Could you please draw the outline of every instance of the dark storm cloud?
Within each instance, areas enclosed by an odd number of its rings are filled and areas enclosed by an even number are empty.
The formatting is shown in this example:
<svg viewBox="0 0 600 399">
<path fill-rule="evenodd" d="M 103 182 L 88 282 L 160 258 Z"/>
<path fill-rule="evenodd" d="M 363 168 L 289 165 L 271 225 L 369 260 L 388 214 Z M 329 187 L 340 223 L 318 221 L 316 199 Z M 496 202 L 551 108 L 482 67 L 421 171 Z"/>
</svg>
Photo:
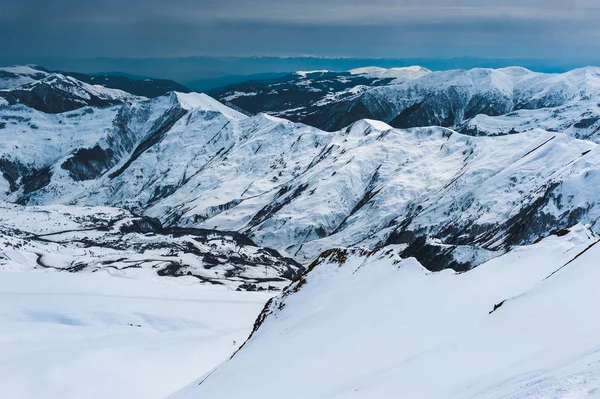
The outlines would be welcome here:
<svg viewBox="0 0 600 399">
<path fill-rule="evenodd" d="M 486 57 L 579 57 L 583 54 L 597 54 L 600 41 L 600 6 L 598 0 L 507 0 L 503 1 L 477 0 L 450 1 L 446 0 L 225 0 L 101 0 L 0 0 L 0 33 L 3 57 L 59 56 L 64 57 L 168 57 L 198 54 L 223 55 L 250 55 L 257 54 L 290 55 L 309 54 L 313 55 L 375 57 L 443 57 L 467 55 Z"/>
</svg>

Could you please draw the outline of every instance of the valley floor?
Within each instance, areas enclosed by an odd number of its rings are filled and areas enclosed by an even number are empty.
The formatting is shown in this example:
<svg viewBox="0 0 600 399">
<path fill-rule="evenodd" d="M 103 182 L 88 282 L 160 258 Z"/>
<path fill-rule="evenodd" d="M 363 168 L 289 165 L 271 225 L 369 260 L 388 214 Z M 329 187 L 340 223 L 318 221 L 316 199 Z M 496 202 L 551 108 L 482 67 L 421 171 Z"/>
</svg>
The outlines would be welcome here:
<svg viewBox="0 0 600 399">
<path fill-rule="evenodd" d="M 21 272 L 0 271 L 0 397 L 7 399 L 34 398 L 38 399 L 163 398 L 204 374 L 229 357 L 247 338 L 256 317 L 272 294 L 264 293 L 238 292 L 226 288 L 200 284 L 194 277 L 173 278 L 157 276 L 151 269 L 134 277 L 113 274 L 109 271 L 71 273 L 43 270 L 28 270 Z"/>
</svg>

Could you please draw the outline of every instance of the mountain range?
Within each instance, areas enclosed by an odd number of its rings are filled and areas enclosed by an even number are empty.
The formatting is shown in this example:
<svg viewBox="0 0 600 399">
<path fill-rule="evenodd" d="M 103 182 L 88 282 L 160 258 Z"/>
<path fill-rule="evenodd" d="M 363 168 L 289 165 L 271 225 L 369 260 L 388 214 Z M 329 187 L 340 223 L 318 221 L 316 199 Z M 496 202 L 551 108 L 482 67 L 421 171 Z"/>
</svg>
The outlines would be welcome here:
<svg viewBox="0 0 600 399">
<path fill-rule="evenodd" d="M 100 85 L 96 81 L 32 66 L 0 68 L 0 268 L 4 271 L 54 270 L 75 273 L 107 273 L 129 278 L 148 275 L 173 276 L 214 289 L 276 292 L 257 319 L 248 341 L 230 358 L 173 397 L 275 398 L 303 375 L 302 383 L 289 397 L 455 397 L 459 398 L 554 397 L 564 391 L 597 396 L 598 362 L 593 305 L 597 300 L 595 260 L 600 234 L 600 69 L 590 67 L 559 74 L 541 74 L 517 67 L 434 72 L 421 67 L 386 69 L 367 67 L 346 72 L 302 71 L 281 78 L 248 82 L 207 94 L 170 91 L 152 97 Z"/>
<path fill-rule="evenodd" d="M 245 234 L 258 244 L 277 249 L 300 262 L 307 262 L 331 247 L 363 246 L 374 249 L 391 243 L 405 245 L 404 256 L 413 256 L 433 271 L 449 267 L 464 271 L 507 250 L 514 245 L 528 244 L 579 221 L 594 225 L 598 215 L 596 185 L 599 156 L 593 134 L 586 140 L 579 139 L 581 131 L 554 132 L 540 124 L 522 134 L 469 135 L 444 127 L 393 128 L 382 122 L 362 119 L 339 131 L 329 132 L 262 113 L 249 117 L 202 94 L 171 93 L 151 99 L 137 97 L 117 90 L 96 88 L 70 78 L 64 80 L 54 77 L 48 83 L 79 108 L 54 115 L 20 104 L 3 106 L 1 113 L 4 139 L 0 164 L 4 176 L 0 185 L 7 200 L 22 204 L 70 204 L 120 207 L 158 220 L 165 226 L 235 231 Z M 559 84 L 571 104 L 593 104 L 594 87 L 575 79 L 572 87 Z M 552 86 L 546 86 L 545 94 L 535 93 L 537 104 L 549 105 L 534 112 L 546 112 L 555 122 L 566 119 Z M 499 93 L 483 78 L 481 86 L 470 86 L 470 93 L 481 92 L 478 103 L 496 104 Z M 397 71 L 379 71 L 380 75 L 410 75 L 411 82 L 436 75 L 419 68 Z M 105 106 L 89 106 L 95 92 L 103 96 Z M 451 72 L 452 76 L 470 76 L 481 71 Z M 397 84 L 369 89 L 372 96 Z M 485 76 L 509 76 L 503 71 L 485 71 Z M 444 93 L 456 87 L 436 85 Z M 566 78 L 560 75 L 546 78 L 564 82 Z M 23 90 L 31 83 L 4 92 Z M 450 100 L 434 103 L 449 106 Z M 594 129 L 594 122 L 584 129 Z"/>
<path fill-rule="evenodd" d="M 596 140 L 600 126 L 598 107 L 600 69 L 595 67 L 582 68 L 559 74 L 548 74 L 533 72 L 521 67 L 440 71 L 435 72 L 419 67 L 386 69 L 373 67 L 357 69 L 342 73 L 325 71 L 300 72 L 275 80 L 255 81 L 215 91 L 214 95 L 219 100 L 229 102 L 252 113 L 263 112 L 311 125 L 329 131 L 339 130 L 358 120 L 366 118 L 383 121 L 397 128 L 432 126 L 448 127 L 467 135 L 500 135 L 528 131 L 536 128 L 567 133 L 579 138 Z"/>
</svg>

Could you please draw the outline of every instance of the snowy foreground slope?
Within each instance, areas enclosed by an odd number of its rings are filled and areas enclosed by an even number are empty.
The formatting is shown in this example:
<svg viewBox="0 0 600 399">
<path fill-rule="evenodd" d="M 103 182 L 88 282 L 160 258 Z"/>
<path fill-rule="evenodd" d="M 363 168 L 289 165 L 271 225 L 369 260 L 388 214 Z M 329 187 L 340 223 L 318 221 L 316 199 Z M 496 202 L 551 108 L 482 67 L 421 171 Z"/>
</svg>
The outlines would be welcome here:
<svg viewBox="0 0 600 399">
<path fill-rule="evenodd" d="M 600 397 L 600 320 L 597 316 L 600 245 L 600 238 L 580 224 L 531 246 L 517 248 L 468 272 L 460 274 L 450 271 L 431 273 L 413 259 L 401 259 L 395 246 L 374 253 L 358 250 L 331 250 L 320 257 L 305 276 L 271 301 L 258 319 L 252 336 L 232 358 L 171 398 L 252 399 L 287 398 L 291 399 L 376 398 L 569 398 Z"/>
<path fill-rule="evenodd" d="M 253 321 L 270 295 L 266 293 L 238 292 L 220 287 L 201 285 L 192 277 L 171 278 L 157 276 L 148 270 L 136 276 L 126 276 L 105 270 L 94 273 L 66 273 L 44 270 L 23 272 L 0 272 L 0 396 L 4 399 L 161 399 L 183 387 L 199 375 L 206 373 L 233 353 L 251 331 Z"/>
</svg>

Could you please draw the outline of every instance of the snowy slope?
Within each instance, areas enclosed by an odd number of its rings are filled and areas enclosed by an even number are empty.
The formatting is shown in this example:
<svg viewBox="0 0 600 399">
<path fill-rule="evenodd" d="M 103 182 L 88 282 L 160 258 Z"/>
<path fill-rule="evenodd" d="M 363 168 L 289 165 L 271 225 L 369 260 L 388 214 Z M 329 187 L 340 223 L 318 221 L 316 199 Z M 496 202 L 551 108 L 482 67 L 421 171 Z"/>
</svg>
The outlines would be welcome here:
<svg viewBox="0 0 600 399">
<path fill-rule="evenodd" d="M 88 107 L 73 111 L 59 114 L 47 114 L 27 107 L 23 105 L 4 107 L 0 112 L 0 167 L 2 174 L 0 180 L 6 183 L 0 183 L 0 199 L 4 198 L 21 187 L 28 186 L 28 181 L 32 181 L 31 190 L 35 189 L 35 181 L 49 166 L 83 148 L 92 148 L 106 139 L 119 112 L 118 108 L 114 107 L 101 109 Z"/>
<path fill-rule="evenodd" d="M 199 107 L 204 105 L 207 110 L 217 109 L 233 116 L 239 115 L 213 100 L 209 102 L 203 95 L 170 93 L 154 99 L 134 101 L 123 105 L 107 108 L 88 107 L 58 114 L 49 114 L 20 105 L 5 106 L 0 111 L 0 136 L 2 140 L 0 147 L 0 169 L 6 182 L 0 185 L 4 189 L 0 198 L 12 194 L 14 201 L 27 202 L 30 192 L 43 188 L 54 182 L 52 197 L 68 196 L 79 190 L 86 189 L 89 183 L 134 153 L 137 148 L 146 141 L 152 142 L 195 105 Z"/>
<path fill-rule="evenodd" d="M 62 273 L 44 270 L 10 273 L 0 271 L 0 385 L 3 399 L 108 399 L 162 399 L 213 368 L 231 355 L 247 336 L 254 320 L 271 294 L 242 292 L 198 284 L 196 279 L 159 277 L 146 270 L 145 274 L 125 277 L 107 270 L 95 273 Z"/>
<path fill-rule="evenodd" d="M 600 325 L 595 311 L 600 297 L 596 286 L 600 275 L 597 261 L 600 251 L 599 238 L 579 224 L 565 235 L 550 237 L 535 245 L 518 248 L 471 271 L 460 274 L 449 271 L 430 273 L 413 259 L 401 259 L 395 246 L 373 253 L 356 250 L 332 250 L 320 257 L 308 274 L 272 301 L 258 319 L 252 336 L 233 358 L 171 398 L 253 399 L 286 398 L 332 399 L 337 398 L 567 398 L 600 397 L 600 354 L 597 335 Z"/>
</svg>

